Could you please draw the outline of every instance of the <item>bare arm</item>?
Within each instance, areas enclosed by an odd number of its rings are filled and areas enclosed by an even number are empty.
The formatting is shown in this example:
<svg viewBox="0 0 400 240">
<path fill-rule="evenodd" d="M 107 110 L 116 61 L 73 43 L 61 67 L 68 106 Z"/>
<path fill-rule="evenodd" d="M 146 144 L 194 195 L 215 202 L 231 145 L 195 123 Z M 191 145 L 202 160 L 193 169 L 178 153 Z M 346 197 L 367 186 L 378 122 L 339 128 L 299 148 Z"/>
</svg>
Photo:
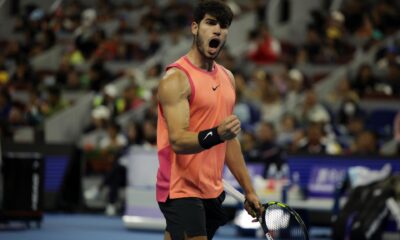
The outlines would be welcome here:
<svg viewBox="0 0 400 240">
<path fill-rule="evenodd" d="M 191 92 L 190 85 L 185 74 L 176 69 L 170 69 L 161 81 L 158 90 L 158 98 L 160 103 L 167 123 L 169 135 L 169 140 L 173 150 L 179 154 L 192 154 L 200 152 L 204 150 L 200 145 L 198 139 L 198 132 L 189 131 L 189 122 L 190 118 L 189 99 Z M 231 115 L 224 119 L 218 126 L 217 131 L 222 141 L 229 140 L 237 136 L 240 131 L 240 122 L 235 115 Z"/>
<path fill-rule="evenodd" d="M 158 90 L 158 98 L 162 108 L 164 117 L 165 117 L 167 123 L 170 143 L 174 151 L 178 153 L 185 153 L 187 154 L 199 152 L 203 150 L 198 142 L 198 134 L 195 132 L 188 131 L 189 123 L 189 118 L 190 114 L 189 109 L 189 99 L 191 92 L 189 83 L 185 75 L 180 71 L 176 69 L 170 69 L 161 81 Z"/>
<path fill-rule="evenodd" d="M 249 214 L 256 218 L 257 215 L 255 211 L 258 211 L 258 214 L 261 214 L 261 205 L 258 197 L 253 187 L 244 159 L 241 149 L 240 141 L 236 138 L 232 139 L 227 142 L 226 157 L 226 164 L 231 172 L 239 183 L 245 193 L 245 197 L 247 201 L 245 203 L 245 208 Z M 234 77 L 230 71 L 227 71 L 231 79 L 233 85 L 235 88 L 235 82 Z"/>
<path fill-rule="evenodd" d="M 252 217 L 256 217 L 261 214 L 262 210 L 261 204 L 259 199 L 254 189 L 246 166 L 238 139 L 234 139 L 227 142 L 226 159 L 226 164 L 231 172 L 237 180 L 244 191 L 246 200 L 244 206 L 246 210 Z"/>
<path fill-rule="evenodd" d="M 245 195 L 254 193 L 255 192 L 249 175 L 247 169 L 242 153 L 240 144 L 238 140 L 239 139 L 234 139 L 227 142 L 226 159 L 226 164 L 231 172 L 239 183 L 243 189 L 245 193 Z"/>
</svg>

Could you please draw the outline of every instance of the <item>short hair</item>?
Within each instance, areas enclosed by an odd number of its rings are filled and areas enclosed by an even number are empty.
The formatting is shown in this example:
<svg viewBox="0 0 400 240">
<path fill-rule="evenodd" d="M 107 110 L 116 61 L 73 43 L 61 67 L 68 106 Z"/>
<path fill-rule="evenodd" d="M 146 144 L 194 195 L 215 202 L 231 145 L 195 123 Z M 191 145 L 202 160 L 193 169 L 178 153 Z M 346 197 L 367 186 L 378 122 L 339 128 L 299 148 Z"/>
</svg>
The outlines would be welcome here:
<svg viewBox="0 0 400 240">
<path fill-rule="evenodd" d="M 221 26 L 229 27 L 232 21 L 233 17 L 233 13 L 231 9 L 224 3 L 218 0 L 205 0 L 200 2 L 197 6 L 194 11 L 194 21 L 199 24 L 206 14 L 208 14 L 216 18 L 218 22 L 219 22 Z"/>
</svg>

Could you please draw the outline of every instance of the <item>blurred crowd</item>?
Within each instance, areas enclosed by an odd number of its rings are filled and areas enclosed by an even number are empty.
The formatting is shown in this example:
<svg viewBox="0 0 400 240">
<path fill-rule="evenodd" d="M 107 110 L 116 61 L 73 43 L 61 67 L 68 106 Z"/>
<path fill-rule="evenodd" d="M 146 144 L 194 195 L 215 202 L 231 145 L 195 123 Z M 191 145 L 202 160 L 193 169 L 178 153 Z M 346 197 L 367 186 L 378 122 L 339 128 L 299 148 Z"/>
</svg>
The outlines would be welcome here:
<svg viewBox="0 0 400 240">
<path fill-rule="evenodd" d="M 314 87 L 318 77 L 307 75 L 298 68 L 303 65 L 342 65 L 350 62 L 359 51 L 365 52 L 400 29 L 400 7 L 395 1 L 355 0 L 344 1 L 340 9 L 334 11 L 322 10 L 313 10 L 303 42 L 285 41 L 275 38 L 268 27 L 266 13 L 268 1 L 254 0 L 242 5 L 234 0 L 227 0 L 238 18 L 249 12 L 254 12 L 256 16 L 253 30 L 247 33 L 247 47 L 242 59 L 233 57 L 228 46 L 221 54 L 218 61 L 234 72 L 237 83 L 237 104 L 235 111 L 243 123 L 243 133 L 241 137 L 244 152 L 248 159 L 261 159 L 259 155 L 274 156 L 274 152 L 321 154 L 380 154 L 393 155 L 399 152 L 399 114 L 395 112 L 385 113 L 394 121 L 390 129 L 381 129 L 373 115 L 362 108 L 360 101 L 369 97 L 400 97 L 400 38 L 382 47 L 375 56 L 374 62 L 360 65 L 355 72 L 348 71 L 327 96 L 319 96 Z M 27 5 L 15 19 L 13 29 L 18 38 L 0 39 L 0 119 L 2 136 L 11 138 L 15 130 L 22 126 L 42 127 L 47 118 L 73 105 L 74 101 L 63 96 L 64 91 L 83 91 L 95 93 L 91 115 L 92 123 L 82 133 L 81 148 L 88 150 L 115 144 L 126 145 L 148 141 L 144 134 L 137 134 L 145 130 L 147 122 L 154 123 L 157 112 L 156 87 L 165 67 L 162 62 L 154 62 L 145 68 L 129 68 L 112 72 L 106 63 L 146 62 L 156 54 L 163 53 L 191 38 L 189 30 L 193 5 L 191 1 L 156 1 L 152 0 L 132 1 L 116 4 L 108 0 L 97 0 L 95 6 L 86 6 L 84 1 L 70 0 L 47 11 L 33 4 Z M 57 70 L 35 70 L 31 64 L 32 60 L 57 46 L 62 46 L 62 56 Z M 121 90 L 114 86 L 114 82 L 121 77 L 129 79 L 129 86 Z M 271 64 L 278 64 L 284 67 L 279 71 L 270 71 L 265 67 Z M 123 123 L 116 121 L 126 114 L 133 117 Z M 25 98 L 19 97 L 21 92 L 25 93 Z"/>
</svg>

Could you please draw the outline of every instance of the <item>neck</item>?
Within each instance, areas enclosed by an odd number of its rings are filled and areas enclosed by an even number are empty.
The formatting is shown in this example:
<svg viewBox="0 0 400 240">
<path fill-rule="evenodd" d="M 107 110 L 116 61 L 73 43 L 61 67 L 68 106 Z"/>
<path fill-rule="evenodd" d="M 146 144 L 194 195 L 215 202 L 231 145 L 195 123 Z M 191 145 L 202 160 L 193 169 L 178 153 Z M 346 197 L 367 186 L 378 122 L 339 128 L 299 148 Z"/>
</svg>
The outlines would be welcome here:
<svg viewBox="0 0 400 240">
<path fill-rule="evenodd" d="M 193 65 L 197 66 L 198 67 L 207 71 L 212 71 L 214 66 L 214 60 L 212 59 L 207 58 L 200 53 L 195 45 L 193 45 L 191 49 L 188 53 L 187 56 Z"/>
</svg>

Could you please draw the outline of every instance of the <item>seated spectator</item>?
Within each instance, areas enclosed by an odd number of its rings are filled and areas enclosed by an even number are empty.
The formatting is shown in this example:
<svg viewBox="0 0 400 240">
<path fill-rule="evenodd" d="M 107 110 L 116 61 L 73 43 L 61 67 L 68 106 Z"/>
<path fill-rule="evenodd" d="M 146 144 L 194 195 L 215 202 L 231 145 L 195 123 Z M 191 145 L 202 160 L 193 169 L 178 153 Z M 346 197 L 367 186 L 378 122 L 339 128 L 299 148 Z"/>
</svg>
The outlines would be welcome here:
<svg viewBox="0 0 400 240">
<path fill-rule="evenodd" d="M 251 31 L 249 35 L 249 39 L 250 43 L 249 44 L 248 55 L 249 59 L 257 63 L 263 64 L 272 63 L 276 62 L 279 58 L 281 54 L 281 46 L 279 40 L 271 35 L 268 29 L 265 25 L 262 25 L 255 30 Z"/>
<path fill-rule="evenodd" d="M 139 95 L 139 91 L 138 87 L 134 84 L 131 84 L 125 88 L 123 92 L 122 100 L 123 108 L 122 112 L 124 112 L 137 109 L 144 104 L 144 100 L 140 97 L 137 95 Z"/>
<path fill-rule="evenodd" d="M 305 82 L 304 75 L 297 69 L 291 69 L 288 73 L 287 85 L 287 89 L 284 100 L 285 111 L 293 113 L 303 99 L 303 92 L 305 89 Z"/>
<path fill-rule="evenodd" d="M 80 146 L 84 151 L 88 152 L 93 151 L 97 151 L 100 147 L 100 142 L 107 134 L 106 128 L 110 119 L 110 112 L 108 108 L 104 106 L 98 106 L 92 110 L 91 115 L 91 122 L 89 126 L 85 129 L 80 141 Z"/>
<path fill-rule="evenodd" d="M 352 88 L 349 81 L 345 76 L 344 78 L 340 79 L 340 80 L 334 89 L 327 95 L 325 99 L 324 99 L 327 105 L 336 110 L 337 109 L 342 105 L 343 105 L 345 101 L 357 101 L 359 98 L 357 93 Z"/>
<path fill-rule="evenodd" d="M 310 123 L 306 129 L 305 137 L 300 140 L 295 147 L 297 153 L 314 154 L 328 154 L 333 155 L 341 153 L 341 148 L 339 144 L 334 141 L 329 139 L 325 137 L 325 134 L 322 123 Z"/>
<path fill-rule="evenodd" d="M 301 125 L 306 125 L 309 123 L 313 122 L 317 122 L 330 123 L 331 119 L 330 115 L 328 111 L 322 104 L 318 102 L 317 96 L 314 89 L 310 89 L 305 92 L 305 97 L 302 103 L 295 109 L 294 113 L 297 119 Z"/>
<path fill-rule="evenodd" d="M 25 89 L 31 87 L 33 87 L 37 85 L 37 78 L 35 73 L 29 63 L 25 60 L 18 60 L 16 70 L 11 76 L 10 81 L 10 83 L 13 87 L 21 89 Z"/>
<path fill-rule="evenodd" d="M 104 106 L 108 108 L 110 112 L 110 113 L 113 118 L 118 115 L 125 111 L 125 103 L 123 99 L 118 96 L 118 90 L 115 85 L 111 84 L 107 84 L 103 89 L 101 93 L 96 94 L 96 95 L 93 100 L 93 106 L 95 107 L 100 106 Z"/>
<path fill-rule="evenodd" d="M 27 124 L 32 125 L 30 126 L 35 126 L 39 125 L 43 123 L 44 117 L 40 110 L 43 100 L 41 99 L 41 95 L 39 91 L 34 89 L 33 89 L 29 91 L 29 99 L 27 103 L 25 116 Z"/>
<path fill-rule="evenodd" d="M 124 149 L 127 145 L 127 139 L 122 133 L 119 125 L 113 122 L 112 122 L 107 126 L 108 135 L 103 138 L 100 142 L 100 148 L 103 157 L 105 161 L 111 162 L 111 169 L 107 172 L 105 174 L 100 185 L 91 188 L 85 191 L 84 195 L 86 199 L 92 199 L 96 198 L 103 189 L 107 186 L 109 187 L 109 191 L 107 199 L 107 203 L 105 211 L 106 214 L 112 216 L 117 214 L 117 208 L 116 203 L 118 198 L 118 194 L 119 186 L 125 181 L 126 171 L 125 167 L 121 166 L 118 159 L 119 159 Z"/>
<path fill-rule="evenodd" d="M 364 116 L 364 112 L 361 108 L 360 103 L 355 100 L 351 98 L 347 98 L 349 99 L 343 99 L 343 100 L 340 104 L 339 108 L 337 111 L 337 117 L 336 121 L 340 128 L 342 126 L 348 124 L 350 120 L 355 118 L 356 117 L 360 117 L 360 118 Z"/>
<path fill-rule="evenodd" d="M 301 134 L 301 129 L 298 128 L 298 125 L 296 120 L 294 116 L 290 114 L 286 113 L 281 118 L 277 129 L 277 144 L 284 149 L 288 149 L 292 143 L 293 143 L 295 138 L 300 134 Z"/>
<path fill-rule="evenodd" d="M 267 172 L 270 165 L 274 164 L 280 170 L 281 167 L 286 161 L 283 150 L 276 144 L 276 133 L 274 125 L 265 121 L 261 121 L 256 127 L 255 135 L 256 139 L 256 143 L 253 150 L 248 151 L 248 162 L 259 162 L 265 164 L 264 172 L 262 177 L 267 177 Z"/>
<path fill-rule="evenodd" d="M 400 65 L 399 63 L 391 62 L 389 65 L 388 70 L 388 74 L 382 79 L 380 84 L 376 87 L 378 92 L 380 92 L 385 95 L 395 96 L 396 97 L 400 97 Z"/>
<path fill-rule="evenodd" d="M 104 31 L 100 29 L 97 25 L 97 11 L 93 9 L 85 9 L 81 15 L 81 25 L 76 29 L 74 33 L 75 37 L 75 44 L 77 48 L 83 55 L 85 59 L 90 59 L 97 48 L 106 37 Z"/>
<path fill-rule="evenodd" d="M 10 111 L 8 119 L 8 122 L 13 130 L 19 127 L 26 125 L 26 120 L 24 116 L 25 110 L 25 105 L 19 102 L 14 102 Z"/>
<path fill-rule="evenodd" d="M 118 157 L 113 163 L 112 169 L 105 176 L 102 183 L 99 187 L 90 189 L 85 193 L 85 197 L 89 198 L 93 198 L 97 196 L 105 186 L 109 186 L 109 194 L 107 200 L 107 205 L 105 211 L 106 215 L 112 216 L 116 215 L 121 209 L 117 202 L 118 198 L 118 191 L 122 188 L 126 186 L 126 169 L 129 161 L 128 154 L 133 154 L 130 152 L 125 150 L 121 151 Z M 131 146 L 135 145 L 139 145 L 145 148 L 155 148 L 156 144 L 156 140 L 157 134 L 156 130 L 157 126 L 156 119 L 148 118 L 144 120 L 143 125 L 139 125 L 132 123 L 128 124 L 128 129 L 130 132 L 126 133 L 130 136 L 129 139 Z M 141 127 L 142 131 L 138 131 Z"/>
<path fill-rule="evenodd" d="M 256 142 L 256 138 L 252 130 L 253 129 L 245 128 L 247 129 L 243 129 L 240 136 L 241 148 L 245 161 L 250 161 L 250 155 L 251 151 L 255 148 Z"/>
<path fill-rule="evenodd" d="M 92 90 L 96 92 L 101 92 L 101 91 L 106 85 L 108 83 L 113 79 L 113 77 L 110 73 L 104 66 L 104 62 L 100 61 L 96 61 L 95 63 L 91 65 L 87 73 L 86 80 L 84 81 L 88 82 L 86 84 L 90 90 Z"/>
<path fill-rule="evenodd" d="M 66 89 L 73 90 L 77 90 L 82 89 L 81 76 L 81 75 L 76 69 L 72 68 L 71 68 L 69 72 L 67 73 L 65 85 Z"/>
<path fill-rule="evenodd" d="M 351 147 L 350 152 L 351 150 L 351 154 L 357 155 L 372 156 L 376 155 L 380 152 L 379 151 L 378 143 L 376 134 L 371 131 L 367 130 L 363 131 L 357 135 L 354 143 Z"/>
<path fill-rule="evenodd" d="M 121 129 L 119 125 L 118 124 L 114 122 L 110 122 L 107 128 L 108 135 L 102 139 L 101 138 L 100 145 L 100 149 L 106 152 L 116 152 L 116 153 L 122 150 L 127 144 L 127 140 L 125 136 L 121 133 Z"/>
<path fill-rule="evenodd" d="M 344 150 L 343 151 L 344 154 L 348 153 L 352 150 L 350 149 L 354 144 L 357 136 L 361 133 L 366 130 L 365 126 L 365 122 L 364 118 L 360 115 L 353 115 L 355 116 L 350 116 L 343 124 L 338 129 L 338 135 L 337 137 L 339 142 L 342 146 Z"/>
<path fill-rule="evenodd" d="M 56 113 L 64 109 L 69 106 L 69 103 L 62 97 L 62 93 L 60 88 L 56 86 L 52 86 L 47 89 L 47 97 L 41 106 L 41 111 L 46 118 L 51 116 Z"/>
<path fill-rule="evenodd" d="M 371 66 L 367 64 L 364 64 L 359 67 L 355 78 L 352 82 L 352 88 L 357 92 L 360 97 L 365 97 L 363 96 L 376 92 L 375 88 L 377 83 L 377 79 L 374 75 Z"/>
<path fill-rule="evenodd" d="M 275 125 L 273 126 L 277 126 L 284 111 L 284 107 L 279 93 L 277 88 L 271 83 L 273 82 L 268 82 L 263 90 L 262 99 L 260 106 L 261 118 L 264 121 L 270 122 L 271 123 Z"/>
<path fill-rule="evenodd" d="M 303 51 L 298 52 L 304 54 L 303 58 L 305 58 L 305 61 L 308 62 L 315 63 L 319 62 L 319 61 L 321 57 L 321 47 L 323 46 L 322 41 L 320 34 L 317 29 L 313 26 L 309 26 L 307 30 L 306 39 L 304 44 L 301 49 L 305 50 Z"/>
</svg>

